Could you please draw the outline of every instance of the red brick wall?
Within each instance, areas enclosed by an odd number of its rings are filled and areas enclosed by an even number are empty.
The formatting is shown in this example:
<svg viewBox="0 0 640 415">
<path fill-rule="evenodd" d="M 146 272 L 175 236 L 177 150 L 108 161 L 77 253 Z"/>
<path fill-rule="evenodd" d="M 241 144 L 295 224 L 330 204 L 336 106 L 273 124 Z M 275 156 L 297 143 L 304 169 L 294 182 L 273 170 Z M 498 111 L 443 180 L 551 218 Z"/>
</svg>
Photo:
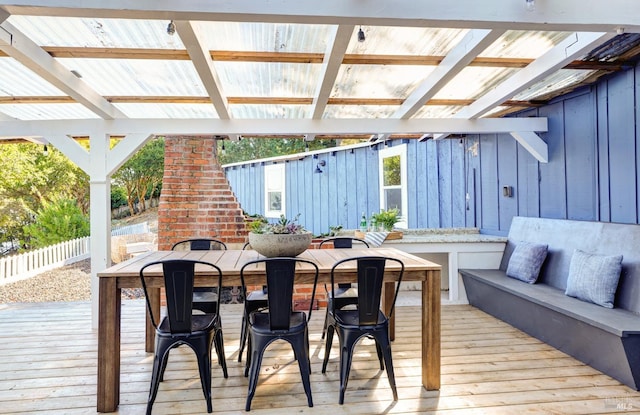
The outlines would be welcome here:
<svg viewBox="0 0 640 415">
<path fill-rule="evenodd" d="M 165 140 L 165 163 L 162 189 L 158 211 L 158 250 L 168 250 L 177 241 L 198 237 L 219 239 L 231 245 L 230 248 L 241 246 L 247 240 L 247 231 L 242 210 L 217 159 L 217 143 L 213 136 L 168 136 Z"/>
</svg>

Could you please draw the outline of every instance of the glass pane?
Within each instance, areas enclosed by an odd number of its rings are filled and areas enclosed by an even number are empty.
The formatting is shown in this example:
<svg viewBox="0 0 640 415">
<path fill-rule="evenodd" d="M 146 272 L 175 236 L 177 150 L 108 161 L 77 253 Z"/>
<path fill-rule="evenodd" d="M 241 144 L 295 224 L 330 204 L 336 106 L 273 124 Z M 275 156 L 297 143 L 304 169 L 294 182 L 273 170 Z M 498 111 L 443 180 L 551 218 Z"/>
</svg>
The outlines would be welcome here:
<svg viewBox="0 0 640 415">
<path fill-rule="evenodd" d="M 385 203 L 385 209 L 392 209 L 397 208 L 399 211 L 399 215 L 401 216 L 403 215 L 402 198 L 402 192 L 400 188 L 396 188 L 392 189 L 384 189 Z"/>
<path fill-rule="evenodd" d="M 400 155 L 389 157 L 383 158 L 383 169 L 384 175 L 383 182 L 383 186 L 401 186 L 401 167 L 400 162 L 401 158 Z"/>
<path fill-rule="evenodd" d="M 269 210 L 274 211 L 278 211 L 282 210 L 282 203 L 281 192 L 269 192 L 268 194 L 269 206 Z"/>
</svg>

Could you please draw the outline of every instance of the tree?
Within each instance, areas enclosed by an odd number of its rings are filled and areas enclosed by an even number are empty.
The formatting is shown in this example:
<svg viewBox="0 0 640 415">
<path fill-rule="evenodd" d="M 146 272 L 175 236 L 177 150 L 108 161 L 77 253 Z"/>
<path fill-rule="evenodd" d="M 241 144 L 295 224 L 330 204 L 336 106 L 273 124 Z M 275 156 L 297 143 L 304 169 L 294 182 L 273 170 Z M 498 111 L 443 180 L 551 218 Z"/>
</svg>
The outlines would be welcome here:
<svg viewBox="0 0 640 415">
<path fill-rule="evenodd" d="M 35 220 L 36 214 L 47 202 L 61 198 L 75 199 L 83 213 L 88 211 L 88 201 L 89 183 L 88 176 L 60 152 L 50 145 L 46 155 L 42 145 L 27 143 L 0 145 L 0 207 L 0 242 L 12 242 L 26 239 L 23 228 Z"/>
<path fill-rule="evenodd" d="M 134 207 L 137 200 L 140 204 L 140 212 L 146 211 L 146 197 L 151 195 L 161 185 L 164 168 L 164 138 L 158 138 L 151 141 L 144 146 L 121 167 L 113 176 L 115 183 L 124 189 L 126 196 L 129 209 L 132 215 L 138 213 Z"/>
<path fill-rule="evenodd" d="M 28 248 L 39 248 L 82 237 L 89 236 L 90 232 L 90 225 L 88 217 L 84 215 L 75 200 L 67 199 L 60 199 L 52 202 L 45 202 L 42 208 L 37 212 L 35 222 L 25 226 L 25 232 L 26 239 L 23 244 Z"/>
<path fill-rule="evenodd" d="M 277 138 L 245 138 L 237 142 L 225 141 L 225 151 L 222 155 L 221 148 L 221 143 L 218 144 L 219 159 L 221 164 L 225 164 L 278 156 L 304 152 L 308 143 L 309 150 L 314 150 L 331 147 L 335 147 L 335 140 L 315 140 L 307 142 L 301 139 Z"/>
</svg>

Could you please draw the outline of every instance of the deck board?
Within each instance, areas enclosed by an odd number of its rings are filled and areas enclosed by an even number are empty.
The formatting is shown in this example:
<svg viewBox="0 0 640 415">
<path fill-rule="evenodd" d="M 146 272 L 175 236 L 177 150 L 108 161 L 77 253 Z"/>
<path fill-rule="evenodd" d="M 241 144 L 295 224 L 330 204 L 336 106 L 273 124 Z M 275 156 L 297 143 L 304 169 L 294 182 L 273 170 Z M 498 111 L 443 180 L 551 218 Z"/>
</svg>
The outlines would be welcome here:
<svg viewBox="0 0 640 415">
<path fill-rule="evenodd" d="M 327 374 L 320 373 L 324 347 L 320 339 L 324 314 L 322 309 L 313 314 L 311 322 L 312 385 L 314 408 L 307 407 L 297 365 L 287 344 L 279 341 L 267 350 L 251 412 L 256 414 L 309 413 L 321 415 L 387 413 L 391 414 L 440 413 L 446 414 L 583 413 L 630 413 L 640 410 L 640 393 L 553 348 L 470 306 L 448 305 L 442 307 L 442 386 L 440 391 L 426 391 L 420 385 L 420 308 L 413 306 L 398 307 L 396 339 L 392 346 L 400 401 L 393 403 L 386 374 L 377 370 L 375 347 L 366 340 L 357 350 L 343 408 L 338 403 L 338 356 L 337 343 L 332 349 Z M 97 332 L 90 329 L 90 303 L 0 304 L 0 414 L 95 414 L 96 387 Z M 144 352 L 144 303 L 139 300 L 124 300 L 122 310 L 121 393 L 118 415 L 144 413 L 149 386 L 152 355 Z M 197 414 L 206 413 L 194 357 L 188 348 L 173 350 L 154 408 L 154 414 Z M 243 364 L 236 362 L 241 312 L 241 305 L 224 305 L 223 324 L 229 379 L 224 379 L 218 366 L 213 366 L 212 380 L 214 413 L 243 413 L 248 381 L 243 375 Z"/>
</svg>

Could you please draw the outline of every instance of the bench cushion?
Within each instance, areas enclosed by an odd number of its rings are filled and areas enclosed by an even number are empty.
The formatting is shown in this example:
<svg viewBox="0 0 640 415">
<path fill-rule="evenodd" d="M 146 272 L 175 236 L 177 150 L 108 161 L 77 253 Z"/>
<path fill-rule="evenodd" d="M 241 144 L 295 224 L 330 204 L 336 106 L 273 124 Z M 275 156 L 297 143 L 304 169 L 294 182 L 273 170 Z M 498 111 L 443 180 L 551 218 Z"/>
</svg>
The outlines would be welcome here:
<svg viewBox="0 0 640 415">
<path fill-rule="evenodd" d="M 547 255 L 548 246 L 545 244 L 537 244 L 523 241 L 517 243 L 515 248 L 509 260 L 506 272 L 507 276 L 532 284 L 536 282 L 542 265 Z"/>
<path fill-rule="evenodd" d="M 631 312 L 619 308 L 607 309 L 597 305 L 566 296 L 563 291 L 544 284 L 528 284 L 508 277 L 504 271 L 498 270 L 470 269 L 461 269 L 460 273 L 464 276 L 476 279 L 496 288 L 553 310 L 589 325 L 596 327 L 620 337 L 624 337 L 631 334 L 640 334 L 640 316 Z"/>
<path fill-rule="evenodd" d="M 621 255 L 599 255 L 586 253 L 580 250 L 576 249 L 573 254 L 570 265 L 565 294 L 586 301 L 608 308 L 613 308 L 613 304 L 620 274 L 622 257 Z"/>
</svg>

